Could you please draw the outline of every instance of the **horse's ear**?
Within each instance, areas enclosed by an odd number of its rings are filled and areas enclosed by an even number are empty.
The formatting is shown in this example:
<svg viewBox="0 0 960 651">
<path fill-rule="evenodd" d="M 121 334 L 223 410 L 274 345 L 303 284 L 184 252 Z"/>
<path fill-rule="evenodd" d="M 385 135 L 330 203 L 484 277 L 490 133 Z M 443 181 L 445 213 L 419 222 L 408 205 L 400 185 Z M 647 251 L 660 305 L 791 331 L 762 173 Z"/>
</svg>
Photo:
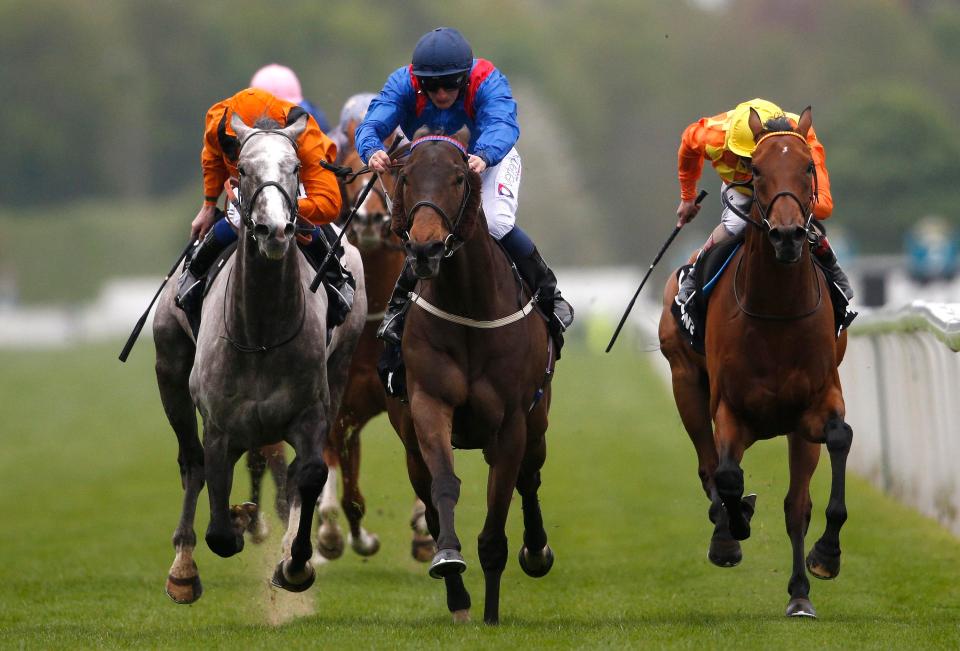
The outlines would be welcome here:
<svg viewBox="0 0 960 651">
<path fill-rule="evenodd" d="M 806 139 L 809 131 L 812 125 L 812 110 L 811 106 L 807 106 L 802 112 L 798 121 L 798 132 Z"/>
<path fill-rule="evenodd" d="M 297 142 L 307 126 L 308 118 L 310 117 L 305 113 L 291 124 L 281 130 L 295 142 Z"/>
<path fill-rule="evenodd" d="M 230 124 L 241 143 L 245 141 L 246 139 L 254 129 L 246 125 L 238 113 L 233 112 L 231 117 Z"/>
<path fill-rule="evenodd" d="M 467 126 L 465 124 L 462 128 L 452 135 L 453 138 L 459 142 L 465 147 L 467 147 L 469 143 L 470 139 L 470 132 Z"/>
<path fill-rule="evenodd" d="M 755 138 L 757 138 L 762 132 L 764 128 L 763 123 L 757 111 L 752 107 L 750 107 L 750 112 L 748 124 Z"/>
</svg>

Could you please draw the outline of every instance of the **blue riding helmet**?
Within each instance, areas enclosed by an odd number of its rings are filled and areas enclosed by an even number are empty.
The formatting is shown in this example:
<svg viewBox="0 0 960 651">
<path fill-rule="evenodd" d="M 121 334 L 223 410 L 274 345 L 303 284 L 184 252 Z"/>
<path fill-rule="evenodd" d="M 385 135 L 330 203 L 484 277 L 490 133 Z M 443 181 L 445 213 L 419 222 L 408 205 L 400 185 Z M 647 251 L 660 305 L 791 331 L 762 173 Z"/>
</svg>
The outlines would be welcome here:
<svg viewBox="0 0 960 651">
<path fill-rule="evenodd" d="M 420 38 L 415 47 L 412 58 L 413 74 L 419 77 L 440 77 L 454 75 L 469 71 L 473 64 L 473 57 L 472 48 L 457 29 L 445 27 L 439 27 L 429 32 Z"/>
</svg>

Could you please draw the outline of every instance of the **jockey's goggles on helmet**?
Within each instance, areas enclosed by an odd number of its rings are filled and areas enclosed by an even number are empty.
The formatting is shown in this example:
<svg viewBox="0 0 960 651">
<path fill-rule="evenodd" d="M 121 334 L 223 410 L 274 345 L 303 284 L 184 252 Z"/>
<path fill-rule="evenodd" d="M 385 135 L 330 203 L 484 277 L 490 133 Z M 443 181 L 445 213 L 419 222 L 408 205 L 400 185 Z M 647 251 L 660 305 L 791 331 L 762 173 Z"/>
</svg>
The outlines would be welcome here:
<svg viewBox="0 0 960 651">
<path fill-rule="evenodd" d="M 456 73 L 458 74 L 433 77 L 418 77 L 418 81 L 421 88 L 427 92 L 434 92 L 441 89 L 449 91 L 457 90 L 463 85 L 465 78 L 465 73 Z"/>
</svg>

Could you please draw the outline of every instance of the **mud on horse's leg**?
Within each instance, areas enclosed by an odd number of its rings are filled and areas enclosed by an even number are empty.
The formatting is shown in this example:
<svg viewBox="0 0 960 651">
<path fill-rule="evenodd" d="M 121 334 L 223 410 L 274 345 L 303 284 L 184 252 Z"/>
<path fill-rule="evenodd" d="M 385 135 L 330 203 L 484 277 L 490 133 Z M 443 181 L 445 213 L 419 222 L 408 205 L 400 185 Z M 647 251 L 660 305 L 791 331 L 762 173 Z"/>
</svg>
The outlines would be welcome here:
<svg viewBox="0 0 960 651">
<path fill-rule="evenodd" d="M 809 571 L 816 577 L 822 579 L 832 579 L 838 575 L 840 568 L 841 551 L 839 537 L 840 530 L 847 519 L 847 511 L 845 503 L 845 471 L 847 458 L 853 438 L 852 428 L 839 417 L 833 417 L 826 422 L 825 431 L 826 444 L 830 457 L 832 474 L 830 496 L 826 511 L 826 527 L 824 533 L 811 550 L 806 562 Z"/>
</svg>

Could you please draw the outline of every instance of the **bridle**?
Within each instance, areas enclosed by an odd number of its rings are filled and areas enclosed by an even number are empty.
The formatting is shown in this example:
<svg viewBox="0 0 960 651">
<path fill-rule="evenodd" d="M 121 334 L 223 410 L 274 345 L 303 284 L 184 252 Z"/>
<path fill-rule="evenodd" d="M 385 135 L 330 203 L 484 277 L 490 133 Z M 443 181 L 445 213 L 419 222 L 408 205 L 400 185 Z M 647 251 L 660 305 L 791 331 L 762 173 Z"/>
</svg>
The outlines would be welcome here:
<svg viewBox="0 0 960 651">
<path fill-rule="evenodd" d="M 762 231 L 767 232 L 773 229 L 768 217 L 776 200 L 784 196 L 793 199 L 799 206 L 802 214 L 806 215 L 804 231 L 809 236 L 813 215 L 813 205 L 818 201 L 818 183 L 815 165 L 813 171 L 813 191 L 809 200 L 805 205 L 795 193 L 786 190 L 776 193 L 765 206 L 761 203 L 756 201 L 756 194 L 753 183 L 753 177 L 743 181 L 732 181 L 726 184 L 733 188 L 748 188 L 754 198 L 753 203 L 757 208 L 760 215 L 760 221 L 756 220 L 729 201 L 725 192 L 721 193 L 721 201 L 724 207 L 743 220 Z M 773 131 L 762 135 L 757 141 L 757 146 L 768 138 L 779 136 L 791 136 L 799 138 L 806 144 L 806 139 L 800 133 L 793 131 Z"/>
<path fill-rule="evenodd" d="M 295 225 L 300 218 L 298 203 L 278 181 L 266 181 L 257 185 L 249 199 L 241 198 L 242 202 L 237 202 L 237 208 L 251 238 L 255 237 L 254 230 L 255 224 L 252 217 L 253 207 L 259 194 L 268 187 L 274 187 L 279 190 L 288 208 L 288 222 Z M 266 135 L 280 135 L 290 142 L 295 152 L 299 150 L 295 140 L 282 130 L 276 129 L 264 129 L 253 132 L 242 141 L 238 154 L 238 159 L 245 145 L 257 136 Z M 298 164 L 295 183 L 295 187 L 299 189 L 300 183 L 299 164 Z M 243 175 L 238 169 L 238 173 L 242 179 Z"/>
<path fill-rule="evenodd" d="M 444 248 L 443 257 L 450 257 L 465 243 L 458 230 L 463 218 L 467 204 L 472 192 L 471 184 L 465 178 L 464 182 L 465 188 L 460 201 L 456 218 L 452 220 L 444 209 L 431 200 L 421 200 L 415 203 L 407 212 L 403 226 L 403 230 L 399 235 L 405 242 L 409 240 L 409 232 L 414 220 L 416 211 L 423 207 L 430 207 L 439 214 L 449 232 L 444 241 Z M 411 142 L 410 151 L 424 142 L 445 142 L 457 148 L 464 162 L 466 162 L 467 156 L 465 147 L 458 141 L 448 136 L 436 135 L 426 135 Z M 397 192 L 402 191 L 402 186 L 406 181 L 406 177 L 401 175 L 397 188 Z"/>
</svg>

